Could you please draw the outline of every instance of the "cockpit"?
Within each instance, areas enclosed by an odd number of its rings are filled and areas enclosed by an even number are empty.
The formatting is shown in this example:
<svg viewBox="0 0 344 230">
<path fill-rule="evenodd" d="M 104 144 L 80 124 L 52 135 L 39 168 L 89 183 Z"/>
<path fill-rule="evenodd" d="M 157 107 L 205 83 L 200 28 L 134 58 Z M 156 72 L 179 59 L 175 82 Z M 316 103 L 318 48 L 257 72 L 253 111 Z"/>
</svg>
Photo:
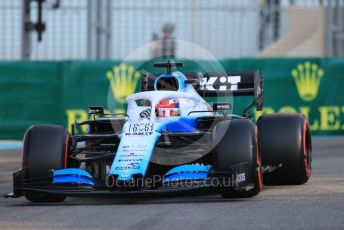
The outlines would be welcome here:
<svg viewBox="0 0 344 230">
<path fill-rule="evenodd" d="M 180 109 L 179 100 L 176 98 L 163 98 L 155 107 L 156 117 L 167 117 L 180 116 Z"/>
<path fill-rule="evenodd" d="M 193 116 L 200 115 L 194 112 L 195 111 L 211 111 L 211 109 L 204 99 L 196 92 L 192 85 L 192 82 L 187 79 L 184 74 L 178 71 L 173 72 L 171 71 L 172 67 L 182 66 L 182 63 L 161 63 L 155 64 L 155 67 L 166 67 L 168 72 L 154 79 L 154 90 L 144 91 L 131 95 L 127 98 L 128 108 L 128 115 L 130 120 L 150 119 L 152 121 L 158 118 L 158 120 L 167 120 L 164 118 Z M 203 112 L 202 115 L 208 115 Z"/>
</svg>

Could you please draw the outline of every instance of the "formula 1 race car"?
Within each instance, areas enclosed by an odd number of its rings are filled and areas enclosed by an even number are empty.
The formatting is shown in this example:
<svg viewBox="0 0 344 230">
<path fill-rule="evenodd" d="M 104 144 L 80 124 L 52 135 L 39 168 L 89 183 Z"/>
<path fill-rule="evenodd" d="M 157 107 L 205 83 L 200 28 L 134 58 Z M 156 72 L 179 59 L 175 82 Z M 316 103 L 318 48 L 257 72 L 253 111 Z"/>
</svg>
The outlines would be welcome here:
<svg viewBox="0 0 344 230">
<path fill-rule="evenodd" d="M 13 192 L 5 196 L 16 198 L 22 196 L 33 202 L 59 202 L 70 196 L 103 196 L 108 195 L 169 193 L 207 191 L 220 193 L 224 197 L 249 197 L 257 195 L 262 189 L 263 182 L 270 185 L 283 184 L 303 184 L 310 178 L 312 154 L 311 138 L 308 120 L 302 114 L 280 113 L 261 116 L 255 124 L 249 117 L 249 110 L 254 106 L 261 111 L 263 106 L 263 80 L 257 71 L 253 72 L 185 74 L 177 71 L 172 72 L 173 67 L 181 67 L 183 63 L 169 61 L 155 64 L 155 67 L 167 68 L 167 72 L 159 76 L 148 74 L 142 76 L 142 92 L 136 93 L 127 97 L 128 110 L 126 116 L 112 116 L 104 113 L 103 107 L 93 106 L 89 107 L 89 113 L 95 118 L 71 125 L 72 131 L 69 135 L 64 127 L 52 125 L 33 125 L 26 131 L 23 142 L 22 165 L 21 169 L 13 174 Z M 204 100 L 204 96 L 252 96 L 254 101 L 244 111 L 242 116 L 226 113 L 232 106 L 228 103 L 215 103 L 211 106 Z M 88 126 L 86 134 L 79 135 L 75 134 L 75 126 Z"/>
</svg>

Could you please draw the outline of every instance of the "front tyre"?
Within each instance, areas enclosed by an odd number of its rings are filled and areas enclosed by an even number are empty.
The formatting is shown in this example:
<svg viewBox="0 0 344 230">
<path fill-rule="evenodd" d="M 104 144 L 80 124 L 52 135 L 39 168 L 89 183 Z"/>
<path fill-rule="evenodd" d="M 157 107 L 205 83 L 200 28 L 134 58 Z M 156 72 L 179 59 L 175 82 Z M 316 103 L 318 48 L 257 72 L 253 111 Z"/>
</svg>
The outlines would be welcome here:
<svg viewBox="0 0 344 230">
<path fill-rule="evenodd" d="M 67 161 L 68 141 L 69 136 L 65 128 L 60 126 L 50 125 L 36 125 L 30 127 L 25 134 L 23 142 L 23 157 L 22 161 L 23 179 L 26 180 L 30 180 L 38 178 L 46 178 L 51 175 L 50 171 L 53 170 L 66 168 Z M 65 196 L 34 192 L 25 192 L 24 194 L 27 200 L 34 202 L 63 202 L 67 197 Z"/>
<path fill-rule="evenodd" d="M 215 168 L 222 171 L 229 171 L 232 166 L 245 162 L 249 164 L 247 179 L 248 184 L 253 185 L 253 188 L 247 191 L 245 190 L 238 191 L 233 189 L 234 188 L 223 187 L 221 193 L 223 197 L 251 197 L 256 195 L 262 190 L 262 179 L 260 159 L 258 148 L 256 129 L 254 123 L 247 119 L 236 119 L 238 120 L 223 121 L 216 125 L 213 134 L 214 142 L 217 143 L 215 149 Z"/>
</svg>

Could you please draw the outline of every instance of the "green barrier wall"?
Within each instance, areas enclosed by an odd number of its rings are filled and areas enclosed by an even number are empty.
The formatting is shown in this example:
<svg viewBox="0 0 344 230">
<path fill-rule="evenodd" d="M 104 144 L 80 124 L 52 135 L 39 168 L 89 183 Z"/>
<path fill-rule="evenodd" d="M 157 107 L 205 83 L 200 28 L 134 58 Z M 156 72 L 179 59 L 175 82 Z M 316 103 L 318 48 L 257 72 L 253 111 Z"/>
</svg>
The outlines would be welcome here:
<svg viewBox="0 0 344 230">
<path fill-rule="evenodd" d="M 33 124 L 60 124 L 67 127 L 76 120 L 80 121 L 88 118 L 87 105 L 102 105 L 116 113 L 124 113 L 126 108 L 124 104 L 126 96 L 140 89 L 140 72 L 144 71 L 156 73 L 158 71 L 152 68 L 152 62 L 132 62 L 122 63 L 118 61 L 64 61 L 60 62 L 0 62 L 0 139 L 21 139 L 26 129 Z M 344 59 L 288 59 L 226 59 L 220 61 L 225 71 L 253 70 L 258 69 L 263 76 L 265 84 L 264 111 L 258 113 L 253 110 L 252 114 L 256 118 L 263 113 L 280 112 L 301 112 L 309 118 L 313 134 L 320 135 L 344 135 L 344 94 L 343 90 L 344 82 Z M 179 70 L 187 72 L 193 72 L 213 70 L 215 63 L 204 61 L 192 62 L 186 60 L 186 65 Z M 250 104 L 251 98 L 234 98 L 234 112 L 240 114 L 245 105 Z"/>
</svg>

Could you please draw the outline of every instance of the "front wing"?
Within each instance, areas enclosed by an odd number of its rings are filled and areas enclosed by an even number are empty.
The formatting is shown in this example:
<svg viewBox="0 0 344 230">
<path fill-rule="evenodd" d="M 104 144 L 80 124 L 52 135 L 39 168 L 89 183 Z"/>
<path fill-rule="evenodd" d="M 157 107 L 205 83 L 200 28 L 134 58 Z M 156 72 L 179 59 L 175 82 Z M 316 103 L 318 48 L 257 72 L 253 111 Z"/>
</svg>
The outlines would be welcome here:
<svg viewBox="0 0 344 230">
<path fill-rule="evenodd" d="M 23 173 L 21 169 L 13 174 L 13 192 L 4 196 L 7 198 L 15 198 L 23 196 L 25 192 L 34 192 L 59 195 L 72 196 L 124 196 L 153 195 L 159 193 L 160 195 L 167 194 L 165 195 L 206 192 L 220 192 L 223 188 L 228 187 L 237 191 L 247 191 L 255 187 L 253 184 L 248 183 L 247 179 L 248 164 L 245 162 L 231 167 L 230 171 L 219 171 L 214 169 L 210 169 L 206 178 L 202 179 L 192 179 L 179 177 L 177 179 L 153 188 L 142 187 L 128 188 L 120 188 L 120 189 L 111 187 L 97 186 L 86 174 L 81 172 L 81 168 L 77 170 L 73 169 L 74 175 L 62 175 L 56 171 L 51 173 L 51 177 L 47 178 L 39 178 L 29 181 L 23 180 Z M 69 179 L 64 181 L 64 183 L 55 183 L 58 181 L 57 177 L 68 177 Z"/>
</svg>

